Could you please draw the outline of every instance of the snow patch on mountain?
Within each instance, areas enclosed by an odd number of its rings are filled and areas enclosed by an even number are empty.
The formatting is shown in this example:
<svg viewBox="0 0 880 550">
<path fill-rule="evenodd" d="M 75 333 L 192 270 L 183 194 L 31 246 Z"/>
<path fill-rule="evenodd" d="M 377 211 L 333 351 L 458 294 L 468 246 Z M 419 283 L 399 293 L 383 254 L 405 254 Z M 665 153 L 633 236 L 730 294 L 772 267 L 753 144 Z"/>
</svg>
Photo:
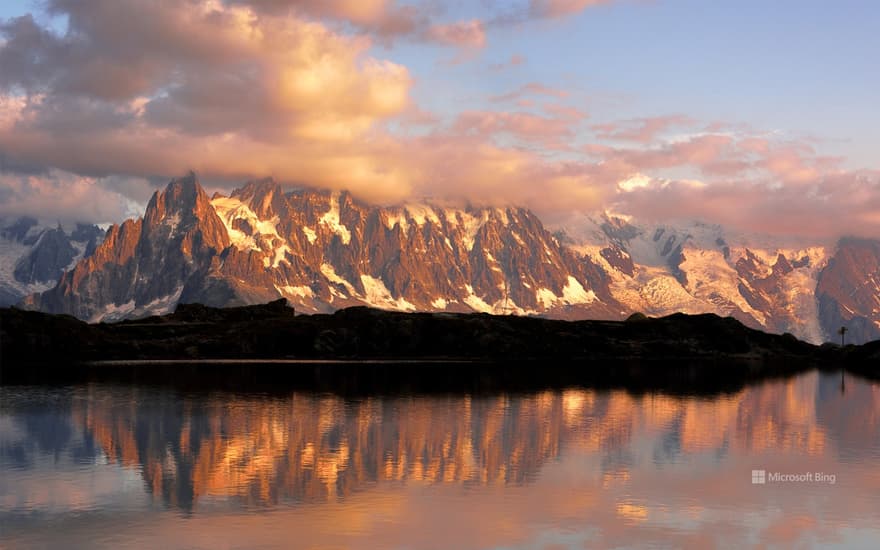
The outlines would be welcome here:
<svg viewBox="0 0 880 550">
<path fill-rule="evenodd" d="M 535 294 L 537 302 L 541 304 L 545 308 L 549 308 L 553 307 L 556 302 L 558 298 L 552 290 L 545 288 L 538 288 Z"/>
<path fill-rule="evenodd" d="M 211 203 L 226 228 L 230 241 L 237 248 L 241 250 L 262 250 L 255 237 L 263 235 L 280 240 L 277 228 L 279 220 L 277 216 L 270 220 L 262 220 L 246 205 L 237 198 L 220 196 L 213 199 Z M 235 227 L 235 220 L 241 220 L 247 223 L 252 230 L 253 235 L 249 235 Z"/>
<path fill-rule="evenodd" d="M 122 304 L 114 304 L 116 303 L 107 304 L 103 309 L 98 311 L 88 319 L 88 323 L 106 322 L 110 322 L 126 318 L 128 316 L 132 315 L 136 309 L 135 300 L 132 299 L 127 302 Z"/>
<path fill-rule="evenodd" d="M 271 267 L 276 268 L 283 262 L 289 263 L 285 255 L 291 253 L 291 249 L 285 244 L 276 247 L 274 251 L 274 256 L 271 262 Z M 270 263 L 270 259 L 265 257 L 264 262 L 265 267 L 269 267 Z"/>
<path fill-rule="evenodd" d="M 414 311 L 416 306 L 402 298 L 395 299 L 387 288 L 385 284 L 380 278 L 376 278 L 369 275 L 361 274 L 360 278 L 364 291 L 364 297 L 366 302 L 370 305 L 384 309 L 390 309 L 406 311 Z"/>
<path fill-rule="evenodd" d="M 332 192 L 330 199 L 330 207 L 328 211 L 322 215 L 319 221 L 339 236 L 344 244 L 350 244 L 351 234 L 348 228 L 340 223 L 339 200 L 340 196 L 340 192 Z"/>
<path fill-rule="evenodd" d="M 491 313 L 494 311 L 494 307 L 485 302 L 483 299 L 475 295 L 473 287 L 470 285 L 465 285 L 465 289 L 468 295 L 464 299 L 464 303 L 477 312 Z"/>
<path fill-rule="evenodd" d="M 468 294 L 464 299 L 465 304 L 474 310 L 478 312 L 487 313 L 493 313 L 495 309 L 494 307 L 488 304 L 482 299 L 473 294 Z"/>
<path fill-rule="evenodd" d="M 429 222 L 439 224 L 440 220 L 433 207 L 423 204 L 414 203 L 405 205 L 404 209 L 414 223 L 418 226 L 422 226 Z"/>
<path fill-rule="evenodd" d="M 409 225 L 404 211 L 398 211 L 396 208 L 388 212 L 385 217 L 385 225 L 389 230 L 393 230 L 395 226 L 400 226 L 401 229 L 405 234 Z"/>
<path fill-rule="evenodd" d="M 565 303 L 570 305 L 579 304 L 588 304 L 594 302 L 597 298 L 594 292 L 585 290 L 581 283 L 569 274 L 566 285 L 563 288 L 563 296 L 562 298 Z"/>
<path fill-rule="evenodd" d="M 92 323 L 105 322 L 112 322 L 130 318 L 140 318 L 155 315 L 163 315 L 172 312 L 176 306 L 184 289 L 183 284 L 170 294 L 155 299 L 145 304 L 137 305 L 134 299 L 121 304 L 112 303 L 107 305 L 102 309 L 98 311 L 89 318 L 88 322 Z"/>
<path fill-rule="evenodd" d="M 462 240 L 466 250 L 471 251 L 474 245 L 476 236 L 481 227 L 488 221 L 488 211 L 483 211 L 480 216 L 475 216 L 465 211 L 458 211 L 454 217 L 463 225 L 465 232 Z"/>
<path fill-rule="evenodd" d="M 337 274 L 334 267 L 327 263 L 323 263 L 320 268 L 323 275 L 332 283 L 342 285 L 348 292 L 350 297 L 357 294 L 352 284 Z"/>
<path fill-rule="evenodd" d="M 563 288 L 563 294 L 561 297 L 556 295 L 553 291 L 547 288 L 538 288 L 535 294 L 537 302 L 545 309 L 550 309 L 561 304 L 567 305 L 588 304 L 594 302 L 597 298 L 594 292 L 585 290 L 579 281 L 570 274 Z"/>
<path fill-rule="evenodd" d="M 303 285 L 299 286 L 292 286 L 288 285 L 282 286 L 275 285 L 276 290 L 283 295 L 302 298 L 315 298 L 315 293 L 311 287 Z"/>
</svg>

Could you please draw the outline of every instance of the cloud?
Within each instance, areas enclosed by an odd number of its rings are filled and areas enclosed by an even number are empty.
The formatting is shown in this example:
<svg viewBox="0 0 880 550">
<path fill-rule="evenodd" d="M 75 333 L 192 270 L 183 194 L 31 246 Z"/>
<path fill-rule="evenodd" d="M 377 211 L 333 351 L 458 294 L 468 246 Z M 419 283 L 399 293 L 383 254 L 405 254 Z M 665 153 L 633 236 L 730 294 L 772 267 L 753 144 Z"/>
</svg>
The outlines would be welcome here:
<svg viewBox="0 0 880 550">
<path fill-rule="evenodd" d="M 334 20 L 344 22 L 361 32 L 369 34 L 386 43 L 391 43 L 395 38 L 418 35 L 429 25 L 429 11 L 410 5 L 398 5 L 396 1 L 382 0 L 226 0 L 227 5 L 248 7 L 256 14 L 274 17 L 289 16 L 313 18 L 321 20 Z"/>
<path fill-rule="evenodd" d="M 436 24 L 432 25 L 427 29 L 426 36 L 431 40 L 438 43 L 459 47 L 468 48 L 482 48 L 485 44 L 486 40 L 484 27 L 482 22 L 478 20 L 470 20 L 447 24 Z"/>
<path fill-rule="evenodd" d="M 700 219 L 751 232 L 822 239 L 829 239 L 844 235 L 876 237 L 880 228 L 880 171 L 859 171 L 830 174 L 816 180 L 806 189 L 795 186 L 778 185 L 767 181 L 735 180 L 699 185 L 684 181 L 653 180 L 650 184 L 625 191 L 613 207 L 616 211 L 649 220 Z"/>
<path fill-rule="evenodd" d="M 576 118 L 549 117 L 529 113 L 517 112 L 467 111 L 460 114 L 453 124 L 453 132 L 463 134 L 485 137 L 489 137 L 499 134 L 508 134 L 519 138 L 544 142 L 548 145 L 552 144 L 563 138 L 571 138 L 573 134 L 573 126 L 580 120 Z"/>
<path fill-rule="evenodd" d="M 540 149 L 560 146 L 581 119 L 577 112 L 549 106 L 546 113 L 465 111 L 447 123 L 416 105 L 409 96 L 413 78 L 404 66 L 369 56 L 370 38 L 359 34 L 347 34 L 278 7 L 257 12 L 249 5 L 194 1 L 172 6 L 128 0 L 92 3 L 88 11 L 78 2 L 54 2 L 51 9 L 69 15 L 71 31 L 60 36 L 42 28 L 42 48 L 29 58 L 18 49 L 6 51 L 19 40 L 17 26 L 6 26 L 0 57 L 8 54 L 22 63 L 40 64 L 46 70 L 4 73 L 6 111 L 0 119 L 0 158 L 5 166 L 25 166 L 80 175 L 83 185 L 109 181 L 112 175 L 136 178 L 169 177 L 194 168 L 205 180 L 238 182 L 253 177 L 272 175 L 284 182 L 350 190 L 363 199 L 388 203 L 422 195 L 495 203 L 502 196 L 511 202 L 553 209 L 576 200 L 581 207 L 596 207 L 599 197 L 581 166 L 555 164 L 543 158 Z M 71 85 L 73 75 L 96 64 L 109 69 L 100 86 Z M 564 98 L 568 93 L 534 82 L 523 86 L 513 95 Z M 388 122 L 436 128 L 422 136 L 390 131 Z M 470 28 L 447 28 L 448 39 L 475 44 Z M 150 69 L 129 83 L 128 64 L 135 63 Z M 509 144 L 510 139 L 531 144 L 538 152 Z M 134 16 L 120 17 L 126 7 Z"/>
<path fill-rule="evenodd" d="M 0 217 L 15 217 L 30 215 L 49 222 L 115 222 L 128 217 L 142 214 L 142 205 L 120 192 L 120 187 L 126 187 L 127 191 L 143 196 L 145 188 L 152 192 L 152 188 L 146 181 L 127 178 L 123 181 L 103 182 L 56 170 L 52 170 L 43 174 L 25 175 L 20 174 L 0 173 Z"/>
<path fill-rule="evenodd" d="M 589 114 L 575 107 L 570 106 L 558 103 L 548 103 L 543 105 L 543 110 L 547 113 L 557 117 L 567 119 L 574 122 L 578 122 L 589 118 Z"/>
<path fill-rule="evenodd" d="M 530 0 L 529 5 L 529 11 L 535 18 L 556 18 L 569 16 L 578 14 L 588 8 L 610 3 L 613 0 Z"/>
<path fill-rule="evenodd" d="M 68 17 L 70 31 L 61 35 L 39 26 L 30 14 L 3 23 L 0 32 L 6 41 L 0 54 L 0 87 L 6 90 L 20 88 L 29 93 L 51 90 L 54 94 L 75 94 L 111 101 L 130 99 L 166 84 L 169 72 L 190 70 L 196 67 L 218 67 L 239 59 L 264 38 L 254 31 L 256 23 L 253 14 L 246 10 L 216 10 L 207 2 L 185 2 L 177 9 L 156 9 L 156 3 L 143 0 L 81 2 L 72 0 L 52 0 L 48 5 L 50 12 Z"/>
<path fill-rule="evenodd" d="M 518 54 L 514 54 L 506 61 L 499 63 L 495 63 L 488 66 L 489 70 L 495 72 L 501 71 L 515 67 L 521 66 L 525 64 L 527 60 L 524 56 Z"/>
<path fill-rule="evenodd" d="M 765 178 L 779 184 L 791 185 L 801 183 L 808 184 L 838 170 L 844 160 L 838 157 L 821 156 L 809 145 L 802 142 L 784 141 L 753 137 L 738 137 L 728 134 L 698 133 L 675 140 L 661 141 L 648 147 L 616 147 L 599 144 L 588 144 L 584 151 L 609 163 L 614 163 L 638 172 L 684 167 L 695 171 L 704 176 L 719 176 L 726 177 L 750 175 L 756 178 Z"/>
<path fill-rule="evenodd" d="M 736 174 L 749 169 L 753 165 L 746 161 L 746 153 L 737 149 L 735 140 L 731 136 L 712 134 L 696 135 L 680 141 L 670 142 L 648 148 L 619 148 L 605 147 L 601 149 L 601 154 L 606 162 L 616 162 L 629 166 L 635 171 L 646 171 L 679 167 L 688 167 L 696 170 L 704 175 Z"/>
<path fill-rule="evenodd" d="M 446 10 L 439 2 L 424 2 L 420 4 L 400 4 L 393 0 L 225 0 L 230 5 L 247 6 L 259 14 L 274 16 L 288 15 L 343 22 L 356 31 L 368 34 L 378 41 L 390 45 L 395 39 L 402 38 L 461 48 L 476 49 L 484 47 L 486 42 L 484 23 L 478 19 L 448 22 L 441 22 L 436 19 Z"/>
<path fill-rule="evenodd" d="M 844 170 L 841 158 L 821 156 L 807 143 L 744 136 L 705 134 L 649 148 L 615 148 L 596 144 L 586 147 L 587 152 L 601 159 L 600 163 L 627 176 L 619 180 L 617 195 L 608 201 L 614 211 L 648 220 L 699 219 L 753 232 L 826 239 L 848 234 L 875 238 L 880 230 L 880 170 Z M 691 179 L 666 177 L 660 174 L 667 169 L 686 169 L 695 172 L 697 177 Z"/>
<path fill-rule="evenodd" d="M 530 22 L 544 20 L 557 20 L 578 15 L 587 9 L 617 2 L 620 0 L 528 0 L 527 2 L 516 4 L 511 8 L 499 11 L 487 22 L 491 26 L 502 27 L 523 25 Z"/>
<path fill-rule="evenodd" d="M 338 154 L 358 156 L 354 142 L 368 142 L 367 135 L 382 121 L 411 109 L 409 91 L 412 81 L 406 67 L 368 56 L 369 39 L 338 34 L 319 23 L 288 17 L 257 16 L 244 7 L 219 8 L 208 2 L 190 2 L 164 9 L 145 9 L 142 1 L 127 0 L 135 15 L 115 19 L 122 3 L 91 3 L 86 18 L 79 2 L 52 4 L 54 10 L 68 5 L 71 29 L 63 36 L 44 31 L 42 50 L 32 52 L 29 59 L 18 49 L 20 32 L 31 33 L 33 21 L 2 27 L 7 43 L 0 47 L 0 58 L 11 66 L 10 59 L 43 67 L 38 71 L 3 72 L 5 114 L 0 118 L 0 148 L 7 163 L 40 164 L 90 176 L 174 174 L 193 166 L 202 166 L 209 172 L 241 175 L 239 154 L 250 151 L 255 170 L 278 168 L 281 176 L 298 176 L 278 164 L 288 156 L 294 164 L 299 151 L 349 149 Z M 96 65 L 107 69 L 100 86 L 73 84 L 73 76 Z M 152 68 L 132 85 L 128 72 L 130 57 L 136 48 L 140 66 Z M 97 23 L 114 20 L 112 33 Z"/>
<path fill-rule="evenodd" d="M 552 88 L 537 82 L 530 82 L 512 91 L 503 94 L 491 96 L 488 101 L 495 103 L 500 103 L 514 101 L 518 100 L 524 97 L 533 96 L 549 96 L 559 98 L 565 98 L 570 94 L 565 90 Z"/>
<path fill-rule="evenodd" d="M 226 4 L 248 6 L 259 12 L 273 15 L 298 14 L 303 14 L 315 17 L 324 17 L 344 20 L 363 26 L 376 26 L 401 9 L 392 2 L 385 0 L 227 0 Z"/>
<path fill-rule="evenodd" d="M 683 115 L 671 115 L 667 116 L 636 119 L 593 125 L 593 129 L 599 139 L 607 140 L 628 141 L 640 143 L 649 143 L 655 140 L 659 134 L 663 133 L 675 127 L 692 127 L 696 121 Z"/>
</svg>

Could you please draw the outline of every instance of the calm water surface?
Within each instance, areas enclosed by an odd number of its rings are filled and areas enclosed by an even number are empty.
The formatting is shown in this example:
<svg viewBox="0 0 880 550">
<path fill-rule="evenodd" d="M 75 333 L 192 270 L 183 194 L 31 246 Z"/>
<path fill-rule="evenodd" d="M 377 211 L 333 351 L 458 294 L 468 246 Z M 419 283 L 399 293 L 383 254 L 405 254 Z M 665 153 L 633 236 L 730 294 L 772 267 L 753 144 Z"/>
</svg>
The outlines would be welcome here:
<svg viewBox="0 0 880 550">
<path fill-rule="evenodd" d="M 272 548 L 276 547 L 391 548 L 732 547 L 880 547 L 880 385 L 848 377 L 811 373 L 794 379 L 769 381 L 726 396 L 690 397 L 576 389 L 525 394 L 379 397 L 347 399 L 332 395 L 297 392 L 279 396 L 221 393 L 184 394 L 174 390 L 105 385 L 0 388 L 0 547 L 121 548 Z M 753 470 L 765 470 L 765 484 L 752 484 Z M 799 480 L 774 480 L 773 474 L 801 476 Z"/>
</svg>

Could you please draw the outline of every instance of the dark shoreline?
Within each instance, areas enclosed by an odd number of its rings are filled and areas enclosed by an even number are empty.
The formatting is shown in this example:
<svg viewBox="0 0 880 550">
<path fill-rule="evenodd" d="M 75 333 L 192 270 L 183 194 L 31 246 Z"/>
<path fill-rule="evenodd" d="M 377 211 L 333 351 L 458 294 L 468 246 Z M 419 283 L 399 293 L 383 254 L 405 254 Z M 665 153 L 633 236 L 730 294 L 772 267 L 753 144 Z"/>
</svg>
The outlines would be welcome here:
<svg viewBox="0 0 880 550">
<path fill-rule="evenodd" d="M 588 368 L 571 363 L 542 364 L 534 361 L 506 362 L 480 361 L 470 362 L 372 361 L 309 361 L 293 364 L 264 361 L 223 361 L 187 362 L 168 360 L 159 363 L 147 362 L 126 363 L 110 362 L 85 363 L 61 369 L 46 365 L 8 371 L 1 384 L 6 386 L 23 385 L 62 386 L 97 383 L 169 388 L 189 393 L 231 392 L 242 393 L 285 394 L 296 390 L 333 394 L 349 397 L 381 395 L 533 393 L 537 391 L 571 389 L 623 390 L 635 394 L 659 392 L 685 396 L 709 396 L 734 393 L 746 387 L 770 380 L 791 378 L 817 369 L 795 367 L 754 370 L 745 364 L 733 362 L 705 362 L 698 364 L 673 364 L 656 361 L 622 362 L 611 365 L 593 365 Z"/>
<path fill-rule="evenodd" d="M 680 314 L 655 319 L 636 316 L 626 321 L 566 321 L 480 314 L 400 313 L 357 307 L 326 315 L 294 315 L 282 300 L 265 305 L 220 309 L 185 304 L 169 315 L 115 323 L 88 324 L 74 318 L 8 308 L 0 310 L 0 384 L 55 383 L 108 380 L 139 384 L 172 384 L 184 387 L 296 387 L 355 393 L 377 391 L 480 391 L 484 389 L 535 389 L 574 386 L 622 387 L 635 391 L 656 389 L 687 393 L 733 391 L 751 382 L 818 369 L 832 371 L 843 369 L 870 378 L 880 378 L 880 341 L 860 346 L 816 346 L 787 335 L 773 335 L 745 327 L 736 320 L 710 314 L 693 316 Z"/>
</svg>

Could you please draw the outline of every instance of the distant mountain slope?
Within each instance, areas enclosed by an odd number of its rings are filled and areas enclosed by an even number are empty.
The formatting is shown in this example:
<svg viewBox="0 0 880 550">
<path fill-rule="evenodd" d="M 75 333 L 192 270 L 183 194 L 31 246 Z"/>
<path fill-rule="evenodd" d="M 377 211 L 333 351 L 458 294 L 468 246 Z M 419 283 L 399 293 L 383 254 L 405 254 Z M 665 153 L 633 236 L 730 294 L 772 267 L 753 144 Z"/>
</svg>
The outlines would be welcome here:
<svg viewBox="0 0 880 550">
<path fill-rule="evenodd" d="M 178 302 L 225 306 L 264 302 L 284 296 L 300 311 L 320 312 L 361 304 L 396 310 L 475 311 L 499 313 L 545 313 L 557 316 L 619 318 L 628 312 L 612 297 L 604 271 L 559 243 L 530 211 L 520 208 L 483 208 L 451 209 L 422 204 L 385 208 L 359 203 L 348 194 L 301 190 L 285 194 L 277 183 L 267 180 L 251 182 L 227 196 L 218 195 L 209 200 L 193 175 L 175 180 L 153 196 L 142 219 L 111 227 L 103 244 L 92 255 L 63 276 L 56 287 L 27 299 L 26 305 L 44 311 L 71 314 L 83 319 L 95 321 L 167 312 Z"/>
<path fill-rule="evenodd" d="M 78 224 L 66 229 L 59 224 L 51 225 L 30 217 L 25 217 L 0 219 L 0 306 L 15 304 L 29 294 L 51 288 L 58 281 L 65 269 L 70 269 L 81 259 L 93 253 L 105 233 L 95 225 Z"/>
<path fill-rule="evenodd" d="M 848 330 L 847 341 L 857 343 L 880 339 L 880 241 L 863 239 L 847 238 L 841 240 L 835 255 L 820 272 L 816 292 L 820 319 L 828 337 L 833 339 L 839 327 L 846 326 Z"/>
<path fill-rule="evenodd" d="M 880 242 L 871 240 L 843 239 L 834 247 L 809 242 L 732 232 L 720 226 L 695 222 L 650 225 L 606 215 L 568 220 L 566 240 L 572 247 L 588 256 L 609 273 L 613 296 L 628 308 L 654 315 L 667 315 L 675 312 L 698 313 L 711 312 L 735 317 L 750 326 L 778 333 L 789 332 L 814 343 L 837 339 L 836 332 L 841 325 L 851 325 L 850 342 L 859 343 L 879 337 L 880 273 L 878 269 Z"/>
</svg>

